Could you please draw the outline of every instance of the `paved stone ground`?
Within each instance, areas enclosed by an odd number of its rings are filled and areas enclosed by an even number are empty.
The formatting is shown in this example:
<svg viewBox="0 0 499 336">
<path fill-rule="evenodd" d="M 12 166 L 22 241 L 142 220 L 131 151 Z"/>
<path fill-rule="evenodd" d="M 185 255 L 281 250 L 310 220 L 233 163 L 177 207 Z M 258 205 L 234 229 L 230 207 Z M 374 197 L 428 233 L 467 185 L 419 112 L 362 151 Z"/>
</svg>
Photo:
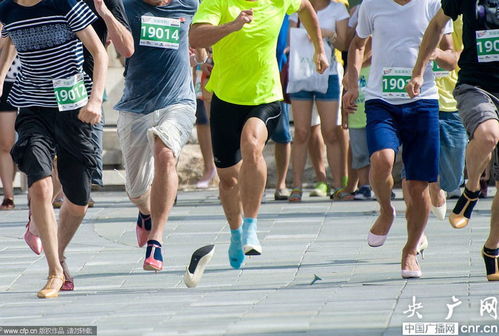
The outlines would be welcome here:
<svg viewBox="0 0 499 336">
<path fill-rule="evenodd" d="M 156 274 L 142 271 L 144 249 L 136 248 L 134 226 L 137 212 L 122 193 L 95 193 L 96 207 L 90 210 L 67 254 L 69 264 L 75 276 L 76 291 L 63 293 L 58 299 L 40 300 L 34 294 L 45 284 L 46 264 L 44 257 L 34 255 L 22 239 L 28 210 L 22 196 L 18 196 L 18 209 L 0 214 L 0 326 L 97 325 L 99 335 L 330 335 L 349 336 L 402 335 L 402 322 L 444 322 L 453 296 L 462 301 L 449 321 L 465 323 L 498 325 L 499 321 L 480 311 L 480 300 L 492 296 L 499 298 L 499 284 L 486 282 L 480 250 L 489 228 L 491 199 L 480 200 L 470 226 L 462 230 L 453 230 L 448 223 L 431 218 L 427 232 L 431 244 L 422 263 L 423 279 L 404 281 L 400 276 L 400 252 L 405 239 L 404 203 L 399 198 L 395 203 L 398 213 L 385 247 L 373 249 L 366 245 L 366 232 L 376 217 L 376 202 L 333 202 L 305 197 L 301 205 L 273 201 L 271 191 L 267 191 L 267 200 L 262 206 L 258 231 L 264 250 L 263 256 L 249 258 L 241 270 L 233 270 L 228 266 L 227 253 L 229 235 L 216 191 L 180 192 L 178 205 L 174 209 L 165 236 L 165 271 Z M 197 247 L 212 243 L 216 244 L 216 253 L 199 287 L 192 289 L 185 288 L 182 277 L 191 254 Z M 405 313 L 414 295 L 423 306 L 420 320 Z M 321 279 L 312 284 L 315 274 Z"/>
</svg>

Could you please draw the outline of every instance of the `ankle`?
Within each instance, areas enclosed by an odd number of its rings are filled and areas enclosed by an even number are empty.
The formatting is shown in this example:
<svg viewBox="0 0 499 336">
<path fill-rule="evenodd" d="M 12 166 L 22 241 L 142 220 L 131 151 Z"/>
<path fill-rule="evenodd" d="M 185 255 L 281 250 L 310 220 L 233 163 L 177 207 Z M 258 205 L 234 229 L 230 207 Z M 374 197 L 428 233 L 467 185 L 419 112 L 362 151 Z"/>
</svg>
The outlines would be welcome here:
<svg viewBox="0 0 499 336">
<path fill-rule="evenodd" d="M 485 246 L 483 248 L 483 252 L 489 255 L 496 256 L 498 256 L 499 254 L 499 247 L 497 248 L 492 249 Z"/>
</svg>

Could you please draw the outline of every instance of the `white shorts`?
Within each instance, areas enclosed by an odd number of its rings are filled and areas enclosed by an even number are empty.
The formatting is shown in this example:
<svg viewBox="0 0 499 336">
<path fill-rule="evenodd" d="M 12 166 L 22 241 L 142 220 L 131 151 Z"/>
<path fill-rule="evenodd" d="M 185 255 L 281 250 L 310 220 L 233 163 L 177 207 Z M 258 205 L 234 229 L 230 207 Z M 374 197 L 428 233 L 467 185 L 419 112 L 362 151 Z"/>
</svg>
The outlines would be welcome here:
<svg viewBox="0 0 499 336">
<path fill-rule="evenodd" d="M 177 159 L 182 148 L 188 142 L 195 120 L 195 108 L 189 105 L 177 104 L 153 112 L 148 114 L 142 114 L 120 111 L 117 126 L 117 131 L 120 141 L 126 174 L 126 190 L 130 198 L 138 198 L 149 190 L 154 177 L 154 142 L 156 137 L 160 139 L 174 154 Z"/>
</svg>

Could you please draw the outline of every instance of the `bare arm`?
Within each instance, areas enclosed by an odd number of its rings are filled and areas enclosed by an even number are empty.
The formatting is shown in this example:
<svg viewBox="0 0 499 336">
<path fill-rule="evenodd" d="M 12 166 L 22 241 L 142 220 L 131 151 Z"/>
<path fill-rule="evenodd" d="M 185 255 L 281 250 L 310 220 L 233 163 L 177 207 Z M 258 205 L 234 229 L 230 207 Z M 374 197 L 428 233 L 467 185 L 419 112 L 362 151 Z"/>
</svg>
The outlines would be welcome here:
<svg viewBox="0 0 499 336">
<path fill-rule="evenodd" d="M 10 67 L 15 59 L 17 53 L 15 48 L 9 36 L 4 38 L 1 38 L 0 43 L 0 95 L 1 95 L 4 82 L 5 79 Z"/>
<path fill-rule="evenodd" d="M 312 6 L 308 0 L 302 0 L 301 7 L 298 12 L 298 15 L 312 41 L 314 47 L 315 53 L 314 59 L 316 63 L 316 68 L 319 73 L 323 73 L 329 66 L 326 55 L 325 54 L 321 31 L 317 17 L 315 11 Z"/>
<path fill-rule="evenodd" d="M 350 38 L 349 40 L 348 31 L 348 19 L 343 19 L 345 20 L 337 21 L 336 24 L 336 40 L 332 41 L 335 48 L 341 51 L 345 51 L 348 49 Z"/>
<path fill-rule="evenodd" d="M 107 7 L 104 2 L 104 0 L 94 0 L 94 4 L 97 11 L 100 16 L 104 21 L 108 30 L 109 38 L 113 43 L 115 47 L 119 54 L 127 58 L 132 56 L 134 52 L 134 43 L 132 35 L 130 31 L 120 22 L 116 19 L 112 13 Z"/>
<path fill-rule="evenodd" d="M 445 15 L 442 9 L 440 9 L 430 22 L 425 32 L 419 51 L 418 57 L 412 73 L 412 78 L 406 87 L 406 90 L 411 98 L 415 96 L 419 95 L 421 87 L 423 83 L 423 78 L 424 70 L 431 58 L 443 35 L 443 30 L 445 26 L 450 19 L 451 18 Z"/>
<path fill-rule="evenodd" d="M 456 68 L 460 53 L 455 51 L 454 49 L 452 35 L 450 34 L 445 34 L 440 42 L 439 48 L 436 49 L 433 55 L 435 60 L 440 67 L 446 70 L 451 71 Z"/>
<path fill-rule="evenodd" d="M 84 29 L 76 33 L 77 37 L 79 38 L 90 53 L 94 60 L 93 85 L 92 91 L 86 106 L 81 109 L 78 116 L 81 121 L 93 124 L 99 123 L 101 116 L 101 109 L 108 64 L 108 56 L 105 49 L 94 30 L 90 25 Z"/>
<path fill-rule="evenodd" d="M 348 53 L 348 67 L 343 82 L 346 91 L 343 97 L 343 106 L 347 113 L 354 113 L 357 107 L 355 102 L 358 97 L 359 92 L 358 82 L 361 69 L 364 62 L 364 54 L 368 38 L 361 38 L 356 34 L 351 43 Z M 348 125 L 342 125 L 346 128 Z"/>
<path fill-rule="evenodd" d="M 253 10 L 243 10 L 236 19 L 228 23 L 221 25 L 214 25 L 207 23 L 200 23 L 192 25 L 189 32 L 189 44 L 194 48 L 208 48 L 226 36 L 236 31 L 239 31 L 244 25 L 252 22 L 253 18 Z"/>
</svg>

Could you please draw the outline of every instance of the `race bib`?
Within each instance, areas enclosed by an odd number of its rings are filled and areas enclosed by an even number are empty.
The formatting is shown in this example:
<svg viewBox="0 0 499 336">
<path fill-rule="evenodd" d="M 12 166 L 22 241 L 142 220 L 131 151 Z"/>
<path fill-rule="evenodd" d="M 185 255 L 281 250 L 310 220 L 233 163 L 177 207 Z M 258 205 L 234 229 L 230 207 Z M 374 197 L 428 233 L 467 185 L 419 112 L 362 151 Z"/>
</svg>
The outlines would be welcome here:
<svg viewBox="0 0 499 336">
<path fill-rule="evenodd" d="M 408 68 L 383 68 L 382 87 L 382 97 L 387 98 L 410 98 L 405 90 L 406 85 L 410 80 L 412 76 L 412 69 Z"/>
<path fill-rule="evenodd" d="M 53 82 L 54 91 L 58 105 L 59 111 L 64 111 L 75 110 L 80 108 L 86 105 L 88 101 L 88 94 L 84 83 L 84 79 L 83 74 L 78 74 L 74 76 L 66 79 L 54 79 Z"/>
<path fill-rule="evenodd" d="M 172 19 L 159 17 L 141 16 L 141 24 L 140 45 L 160 48 L 173 49 L 179 49 L 180 31 L 180 19 Z"/>
<path fill-rule="evenodd" d="M 476 41 L 478 60 L 480 63 L 485 62 L 492 62 L 499 61 L 499 29 L 495 29 L 491 30 L 486 30 L 476 31 Z"/>
<path fill-rule="evenodd" d="M 450 73 L 450 71 L 448 71 L 438 66 L 437 62 L 435 61 L 433 61 L 432 69 L 434 74 L 435 78 L 442 78 L 448 76 Z"/>
</svg>

